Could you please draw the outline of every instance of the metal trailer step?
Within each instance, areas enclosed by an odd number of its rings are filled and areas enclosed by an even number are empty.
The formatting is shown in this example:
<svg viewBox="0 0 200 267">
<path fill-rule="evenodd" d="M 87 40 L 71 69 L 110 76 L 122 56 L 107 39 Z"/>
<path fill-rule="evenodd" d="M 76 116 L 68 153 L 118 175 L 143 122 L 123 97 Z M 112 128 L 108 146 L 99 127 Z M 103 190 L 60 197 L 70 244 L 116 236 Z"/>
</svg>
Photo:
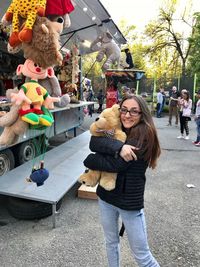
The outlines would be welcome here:
<svg viewBox="0 0 200 267">
<path fill-rule="evenodd" d="M 33 162 L 30 161 L 10 171 L 4 175 L 0 177 L 0 194 L 19 198 L 43 202 L 48 203 L 52 205 L 52 212 L 53 228 L 55 228 L 56 223 L 55 219 L 56 211 L 56 205 L 59 201 L 72 187 L 77 181 L 80 175 L 84 172 L 85 168 L 83 164 L 83 161 L 89 153 L 89 146 L 90 134 L 88 130 L 82 134 L 59 146 L 47 152 L 45 156 L 45 168 L 48 169 L 50 174 L 48 179 L 44 183 L 44 185 L 39 187 L 34 183 L 29 183 L 26 181 L 26 177 L 29 177 L 32 167 Z"/>
</svg>

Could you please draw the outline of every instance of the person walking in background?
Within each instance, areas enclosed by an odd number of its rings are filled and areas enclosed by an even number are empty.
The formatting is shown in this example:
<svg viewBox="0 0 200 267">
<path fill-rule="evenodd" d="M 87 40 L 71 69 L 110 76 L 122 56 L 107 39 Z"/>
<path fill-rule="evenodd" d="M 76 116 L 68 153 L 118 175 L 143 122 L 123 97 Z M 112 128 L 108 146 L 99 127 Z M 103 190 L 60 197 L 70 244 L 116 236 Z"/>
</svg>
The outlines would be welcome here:
<svg viewBox="0 0 200 267">
<path fill-rule="evenodd" d="M 178 125 L 178 103 L 180 95 L 180 94 L 177 90 L 176 86 L 174 86 L 173 85 L 172 90 L 170 94 L 169 111 L 169 121 L 168 126 L 171 126 L 172 124 L 172 115 L 174 114 L 176 119 L 175 124 L 177 127 Z"/>
<path fill-rule="evenodd" d="M 191 117 L 192 101 L 190 98 L 189 93 L 186 89 L 183 89 L 181 92 L 181 98 L 179 101 L 180 110 L 179 114 L 180 122 L 180 130 L 181 134 L 176 138 L 180 139 L 183 138 L 187 140 L 189 139 L 189 132 L 188 121 L 192 120 L 191 119 Z M 184 136 L 184 130 L 186 134 L 185 138 Z"/>
<path fill-rule="evenodd" d="M 103 91 L 104 90 L 100 89 L 97 95 L 97 98 L 99 106 L 97 112 L 100 113 L 101 113 L 103 109 L 104 97 L 105 97 L 103 93 Z"/>
<path fill-rule="evenodd" d="M 161 114 L 163 106 L 163 93 L 162 95 L 163 88 L 160 88 L 158 93 L 157 94 L 157 104 L 156 109 L 157 113 L 156 111 L 157 115 L 157 118 L 161 118 Z"/>
<path fill-rule="evenodd" d="M 166 94 L 164 88 L 162 88 L 161 92 L 163 96 L 163 100 L 162 104 L 161 113 L 163 112 L 166 101 Z"/>
<path fill-rule="evenodd" d="M 197 129 L 197 136 L 196 141 L 193 142 L 194 145 L 200 147 L 200 88 L 197 93 L 197 98 L 198 100 L 196 104 L 195 115 L 194 119 L 196 123 Z"/>
<path fill-rule="evenodd" d="M 87 95 L 86 101 L 92 102 L 94 99 L 94 93 L 92 89 L 92 87 L 90 87 L 87 91 L 86 97 Z M 90 104 L 92 105 L 88 105 L 88 113 L 91 118 L 92 116 L 92 115 L 94 112 L 94 104 Z"/>
<path fill-rule="evenodd" d="M 84 160 L 84 164 L 88 169 L 103 171 L 118 173 L 116 183 L 115 189 L 108 191 L 98 185 L 97 190 L 98 200 L 100 209 L 101 219 L 105 237 L 107 254 L 109 267 L 120 267 L 120 244 L 118 224 L 120 215 L 124 224 L 132 254 L 137 262 L 139 267 L 159 267 L 158 263 L 151 253 L 148 245 L 144 211 L 144 194 L 146 178 L 145 174 L 148 167 L 154 169 L 161 152 L 156 130 L 151 114 L 144 99 L 141 96 L 127 95 L 120 104 L 120 118 L 122 125 L 122 129 L 127 135 L 127 139 L 126 144 L 117 140 L 104 137 L 98 137 L 92 136 L 90 142 L 90 149 L 96 154 L 92 153 Z"/>
</svg>

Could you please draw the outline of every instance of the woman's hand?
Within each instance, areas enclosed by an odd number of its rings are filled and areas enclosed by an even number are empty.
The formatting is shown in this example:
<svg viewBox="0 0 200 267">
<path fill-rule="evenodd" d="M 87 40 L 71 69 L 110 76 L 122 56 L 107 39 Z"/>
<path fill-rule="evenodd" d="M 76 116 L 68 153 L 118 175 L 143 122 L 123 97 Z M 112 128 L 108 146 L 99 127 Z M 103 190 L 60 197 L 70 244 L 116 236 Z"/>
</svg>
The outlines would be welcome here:
<svg viewBox="0 0 200 267">
<path fill-rule="evenodd" d="M 130 145 L 124 144 L 126 145 L 123 145 L 121 150 L 119 154 L 124 160 L 128 162 L 129 161 L 134 160 L 132 159 L 137 160 L 137 157 L 135 153 L 134 154 L 134 150 L 138 150 L 139 149 L 135 147 Z"/>
</svg>

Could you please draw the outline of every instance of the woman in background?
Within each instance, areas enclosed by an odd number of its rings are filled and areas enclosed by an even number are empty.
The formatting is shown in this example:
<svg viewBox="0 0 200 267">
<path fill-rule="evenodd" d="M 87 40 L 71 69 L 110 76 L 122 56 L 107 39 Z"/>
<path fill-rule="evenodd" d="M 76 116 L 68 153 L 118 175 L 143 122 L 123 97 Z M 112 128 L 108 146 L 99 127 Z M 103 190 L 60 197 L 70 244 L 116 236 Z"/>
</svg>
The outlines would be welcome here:
<svg viewBox="0 0 200 267">
<path fill-rule="evenodd" d="M 192 101 L 190 98 L 189 93 L 186 89 L 183 89 L 181 92 L 181 98 L 179 101 L 180 111 L 179 115 L 180 123 L 180 130 L 181 134 L 176 138 L 181 139 L 189 140 L 189 132 L 188 121 L 191 121 L 191 117 Z M 185 138 L 184 136 L 184 130 L 186 134 Z"/>
</svg>

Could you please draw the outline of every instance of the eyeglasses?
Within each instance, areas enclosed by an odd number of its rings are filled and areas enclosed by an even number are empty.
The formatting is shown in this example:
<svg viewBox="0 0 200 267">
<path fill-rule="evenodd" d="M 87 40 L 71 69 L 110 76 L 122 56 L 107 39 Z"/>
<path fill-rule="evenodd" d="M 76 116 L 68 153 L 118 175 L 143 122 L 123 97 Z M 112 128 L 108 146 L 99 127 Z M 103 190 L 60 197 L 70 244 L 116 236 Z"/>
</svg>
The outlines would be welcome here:
<svg viewBox="0 0 200 267">
<path fill-rule="evenodd" d="M 130 115 L 130 116 L 134 116 L 135 117 L 141 114 L 143 112 L 138 111 L 133 108 L 129 110 L 126 108 L 121 107 L 119 110 L 120 110 L 120 113 L 126 115 L 128 111 Z"/>
</svg>

